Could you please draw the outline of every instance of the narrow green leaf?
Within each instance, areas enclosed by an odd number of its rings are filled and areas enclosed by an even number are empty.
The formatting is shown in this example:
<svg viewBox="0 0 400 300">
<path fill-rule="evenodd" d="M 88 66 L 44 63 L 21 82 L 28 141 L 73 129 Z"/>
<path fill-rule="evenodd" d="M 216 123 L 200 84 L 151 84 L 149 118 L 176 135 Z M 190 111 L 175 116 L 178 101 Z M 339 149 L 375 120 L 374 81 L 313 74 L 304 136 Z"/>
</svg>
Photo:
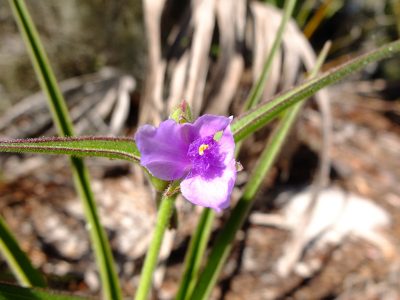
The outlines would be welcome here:
<svg viewBox="0 0 400 300">
<path fill-rule="evenodd" d="M 0 139 L 0 152 L 36 153 L 49 154 L 61 154 L 79 157 L 92 156 L 126 160 L 136 162 L 140 160 L 140 155 L 132 138 L 106 137 L 73 137 L 69 138 L 51 137 L 50 138 L 44 137 L 45 138 L 21 139 L 12 139 L 4 140 Z"/>
<path fill-rule="evenodd" d="M 45 287 L 46 283 L 44 278 L 40 272 L 34 268 L 29 259 L 19 246 L 19 245 L 12 233 L 2 218 L 0 216 L 0 249 L 6 260 L 10 268 L 14 274 L 17 278 L 19 283 L 24 286 L 29 287 L 34 286 L 41 287 Z"/>
<path fill-rule="evenodd" d="M 60 135 L 69 136 L 73 136 L 73 128 L 64 99 L 58 85 L 45 51 L 40 39 L 37 31 L 30 16 L 24 0 L 9 0 L 9 2 L 29 53 L 34 68 L 41 87 L 49 100 L 49 106 Z"/>
<path fill-rule="evenodd" d="M 192 296 L 191 300 L 204 300 L 209 298 L 209 295 L 216 282 L 223 265 L 224 265 L 233 245 L 234 239 L 237 232 L 242 226 L 251 208 L 255 198 L 254 198 L 264 178 L 271 168 L 280 151 L 289 132 L 300 110 L 302 103 L 298 102 L 284 113 L 282 119 L 272 133 L 264 150 L 258 160 L 255 168 L 252 172 L 250 177 L 246 185 L 242 196 L 233 210 L 227 222 L 220 232 L 212 249 L 207 263 L 195 287 L 195 292 Z M 310 77 L 315 76 L 320 68 L 327 54 L 329 46 L 323 48 L 323 50 Z"/>
<path fill-rule="evenodd" d="M 293 12 L 296 2 L 295 0 L 286 0 L 284 4 L 283 16 L 273 43 L 263 67 L 260 77 L 252 88 L 245 102 L 243 107 L 245 112 L 252 108 L 260 102 L 268 79 L 269 75 L 276 53 L 280 46 L 282 41 L 284 32 L 288 22 Z M 238 156 L 242 147 L 242 143 L 240 141 L 236 143 L 235 155 Z"/>
<path fill-rule="evenodd" d="M 299 10 L 299 12 L 296 17 L 297 23 L 300 28 L 303 27 L 306 21 L 311 13 L 313 9 L 314 3 L 315 5 L 316 0 L 307 0 L 303 1 Z"/>
<path fill-rule="evenodd" d="M 280 46 L 286 26 L 292 14 L 294 8 L 296 4 L 296 0 L 286 0 L 284 5 L 283 16 L 277 32 L 272 46 L 269 52 L 260 77 L 252 88 L 248 97 L 244 105 L 244 110 L 246 111 L 253 107 L 260 102 L 272 65 L 277 51 Z"/>
<path fill-rule="evenodd" d="M 46 93 L 49 107 L 52 114 L 53 120 L 57 127 L 60 136 L 74 136 L 73 128 L 64 99 L 60 90 L 41 41 L 27 9 L 24 0 L 9 0 L 10 5 L 23 37 L 42 90 Z M 76 189 L 79 194 L 83 204 L 85 216 L 87 221 L 92 245 L 99 270 L 105 299 L 116 300 L 122 299 L 122 294 L 110 246 L 106 235 L 99 218 L 92 190 L 90 185 L 89 174 L 81 158 L 71 156 L 70 160 Z"/>
<path fill-rule="evenodd" d="M 256 167 L 253 171 L 244 191 L 242 196 L 233 210 L 227 222 L 220 232 L 212 249 L 205 267 L 199 278 L 192 295 L 191 300 L 204 300 L 208 299 L 211 292 L 216 283 L 221 270 L 227 259 L 233 245 L 236 234 L 242 226 L 252 206 L 254 197 L 263 179 L 275 160 L 280 151 L 287 134 L 299 110 L 301 105 L 297 104 L 285 116 L 280 124 L 274 131 L 260 158 Z"/>
<path fill-rule="evenodd" d="M 342 79 L 348 75 L 361 69 L 371 62 L 375 62 L 392 56 L 400 52 L 400 40 L 397 40 L 369 53 L 356 58 L 315 79 L 310 80 L 267 102 L 261 103 L 235 120 L 231 126 L 236 142 L 240 141 L 256 131 L 275 118 L 283 111 L 294 104 L 311 96 L 321 89 Z"/>
<path fill-rule="evenodd" d="M 62 294 L 53 291 L 35 288 L 26 288 L 0 283 L 0 300 L 11 300 L 9 299 L 16 300 L 85 300 L 90 298 L 77 297 L 77 296 Z"/>
<path fill-rule="evenodd" d="M 211 232 L 213 222 L 215 217 L 215 213 L 212 209 L 204 208 L 197 225 L 196 230 L 193 234 L 186 254 L 183 274 L 181 278 L 180 286 L 177 294 L 174 300 L 183 300 L 190 299 L 190 295 L 192 294 L 193 290 L 198 278 L 201 264 Z"/>
</svg>

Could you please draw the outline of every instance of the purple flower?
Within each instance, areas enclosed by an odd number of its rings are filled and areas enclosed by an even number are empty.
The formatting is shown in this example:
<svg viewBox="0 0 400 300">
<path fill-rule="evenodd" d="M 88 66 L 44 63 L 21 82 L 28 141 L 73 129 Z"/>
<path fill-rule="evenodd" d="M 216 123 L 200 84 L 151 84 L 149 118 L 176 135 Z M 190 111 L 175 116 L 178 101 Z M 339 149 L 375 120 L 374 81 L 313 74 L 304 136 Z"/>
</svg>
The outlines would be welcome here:
<svg viewBox="0 0 400 300">
<path fill-rule="evenodd" d="M 210 115 L 203 115 L 193 123 L 178 124 L 172 119 L 162 122 L 158 128 L 148 125 L 141 126 L 134 137 L 141 155 L 141 165 L 147 168 L 153 176 L 168 181 L 172 180 L 183 179 L 179 186 L 184 197 L 194 204 L 212 208 L 218 212 L 229 206 L 230 197 L 236 178 L 236 165 L 234 157 L 235 144 L 230 128 L 232 118 Z"/>
</svg>

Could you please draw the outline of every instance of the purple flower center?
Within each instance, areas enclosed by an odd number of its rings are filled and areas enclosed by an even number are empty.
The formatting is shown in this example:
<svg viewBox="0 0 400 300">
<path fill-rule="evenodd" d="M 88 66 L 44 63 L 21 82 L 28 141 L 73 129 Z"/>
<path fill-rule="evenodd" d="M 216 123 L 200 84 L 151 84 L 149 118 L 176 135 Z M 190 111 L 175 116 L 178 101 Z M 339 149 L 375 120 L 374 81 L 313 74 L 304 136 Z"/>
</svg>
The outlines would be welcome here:
<svg viewBox="0 0 400 300">
<path fill-rule="evenodd" d="M 206 136 L 208 137 L 198 139 L 194 141 L 189 145 L 189 149 L 187 154 L 192 163 L 192 168 L 191 172 L 189 176 L 199 175 L 205 179 L 212 179 L 216 177 L 221 175 L 225 167 L 223 163 L 224 155 L 221 155 L 219 151 L 219 146 L 218 142 L 214 140 L 213 136 Z"/>
</svg>

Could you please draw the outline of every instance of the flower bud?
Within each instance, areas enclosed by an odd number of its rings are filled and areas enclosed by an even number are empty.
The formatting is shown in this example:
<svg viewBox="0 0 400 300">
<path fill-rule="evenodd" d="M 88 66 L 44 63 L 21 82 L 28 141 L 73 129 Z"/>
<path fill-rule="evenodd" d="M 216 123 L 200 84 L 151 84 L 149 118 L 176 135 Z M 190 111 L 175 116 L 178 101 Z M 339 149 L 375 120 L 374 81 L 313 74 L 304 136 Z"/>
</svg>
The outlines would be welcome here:
<svg viewBox="0 0 400 300">
<path fill-rule="evenodd" d="M 173 119 L 174 120 L 179 124 L 190 123 L 193 121 L 190 107 L 188 103 L 184 100 L 181 103 L 175 107 L 169 117 L 169 119 Z"/>
</svg>

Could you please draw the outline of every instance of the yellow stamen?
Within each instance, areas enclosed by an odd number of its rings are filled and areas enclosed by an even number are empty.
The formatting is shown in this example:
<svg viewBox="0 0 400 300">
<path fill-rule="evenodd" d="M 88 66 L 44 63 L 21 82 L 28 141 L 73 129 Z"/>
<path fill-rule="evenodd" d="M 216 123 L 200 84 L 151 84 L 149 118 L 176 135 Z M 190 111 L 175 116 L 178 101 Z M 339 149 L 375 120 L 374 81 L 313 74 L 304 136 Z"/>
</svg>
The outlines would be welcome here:
<svg viewBox="0 0 400 300">
<path fill-rule="evenodd" d="M 198 150 L 199 154 L 200 155 L 204 155 L 204 151 L 209 148 L 209 145 L 207 144 L 204 144 L 200 145 L 200 146 Z"/>
</svg>

